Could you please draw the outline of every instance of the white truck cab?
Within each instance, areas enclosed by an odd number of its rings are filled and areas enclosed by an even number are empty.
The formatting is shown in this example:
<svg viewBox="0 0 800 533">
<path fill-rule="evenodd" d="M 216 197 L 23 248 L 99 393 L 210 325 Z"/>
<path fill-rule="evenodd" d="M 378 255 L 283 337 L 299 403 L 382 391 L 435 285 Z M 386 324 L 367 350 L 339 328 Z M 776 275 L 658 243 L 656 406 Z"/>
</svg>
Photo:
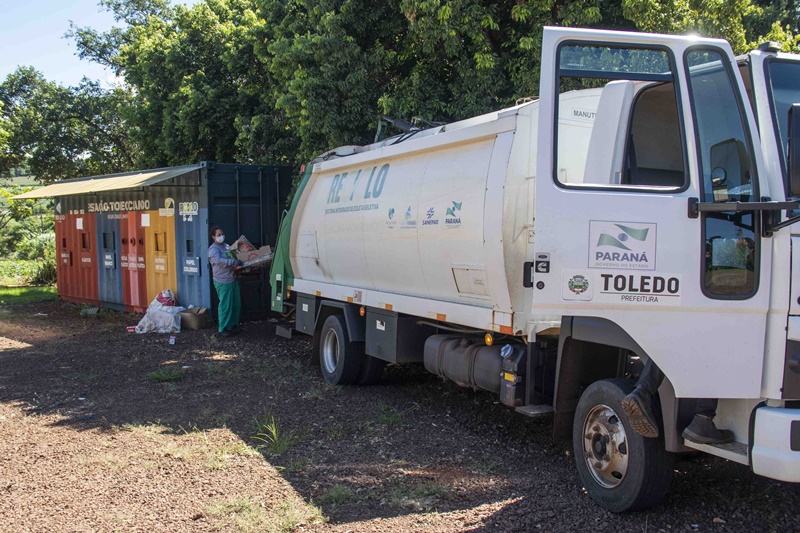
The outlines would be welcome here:
<svg viewBox="0 0 800 533">
<path fill-rule="evenodd" d="M 700 450 L 748 465 L 756 474 L 800 483 L 800 284 L 792 284 L 793 199 L 800 191 L 800 173 L 790 170 L 799 160 L 769 149 L 761 112 L 757 124 L 729 43 L 715 39 L 565 28 L 544 28 L 539 99 L 468 120 L 409 132 L 371 145 L 334 149 L 313 160 L 282 225 L 271 274 L 273 311 L 296 312 L 295 330 L 314 336 L 313 358 L 331 384 L 374 383 L 386 363 L 423 362 L 428 370 L 462 385 L 497 393 L 501 402 L 528 416 L 553 415 L 555 438 L 572 438 L 578 471 L 590 497 L 614 512 L 647 509 L 664 499 L 672 473 L 669 454 Z M 657 439 L 638 435 L 620 406 L 648 360 L 664 374 L 655 402 L 660 430 Z M 714 445 L 691 443 L 681 436 L 703 400 L 716 400 L 715 425 L 733 432 L 733 443 Z M 755 104 L 771 106 L 767 82 L 752 82 Z M 777 110 L 789 131 L 800 126 L 782 115 Z"/>
</svg>

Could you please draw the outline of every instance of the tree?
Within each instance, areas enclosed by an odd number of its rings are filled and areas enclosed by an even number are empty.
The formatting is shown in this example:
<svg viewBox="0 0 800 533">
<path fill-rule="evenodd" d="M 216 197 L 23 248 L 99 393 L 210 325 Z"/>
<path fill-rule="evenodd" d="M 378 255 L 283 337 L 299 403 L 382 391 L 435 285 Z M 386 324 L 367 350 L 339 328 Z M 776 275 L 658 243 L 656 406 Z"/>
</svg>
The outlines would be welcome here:
<svg viewBox="0 0 800 533">
<path fill-rule="evenodd" d="M 20 201 L 10 200 L 13 196 L 27 192 L 33 189 L 33 187 L 22 188 L 20 187 L 7 187 L 5 188 L 0 188 L 0 232 L 2 232 L 10 222 L 14 220 L 21 221 L 29 217 L 33 214 L 33 209 L 37 200 L 26 200 Z"/>
<path fill-rule="evenodd" d="M 71 28 L 81 56 L 111 67 L 131 88 L 131 100 L 124 116 L 134 143 L 141 148 L 138 166 L 165 166 L 207 159 L 248 162 L 288 162 L 299 165 L 323 151 L 344 144 L 362 144 L 373 139 L 378 114 L 435 121 L 453 121 L 497 109 L 538 93 L 541 33 L 544 25 L 578 26 L 677 33 L 693 32 L 727 38 L 739 53 L 764 37 L 780 40 L 786 50 L 798 47 L 796 0 L 580 0 L 206 0 L 191 7 L 171 6 L 168 0 L 100 0 L 100 5 L 111 11 L 121 26 L 102 33 L 89 28 Z"/>
<path fill-rule="evenodd" d="M 644 31 L 652 32 L 685 34 L 690 32 L 709 37 L 716 37 L 728 40 L 736 54 L 744 53 L 752 49 L 765 40 L 776 40 L 788 51 L 797 49 L 797 13 L 794 1 L 763 2 L 763 4 L 752 0 L 717 0 L 711 1 L 689 0 L 622 0 L 623 15 L 635 22 L 637 28 Z"/>
<path fill-rule="evenodd" d="M 135 159 L 137 148 L 130 140 L 128 127 L 123 118 L 124 109 L 130 105 L 131 93 L 121 88 L 102 90 L 97 83 L 86 79 L 77 87 L 65 87 L 49 81 L 31 67 L 20 67 L 0 84 L 1 117 L 7 130 L 4 153 L 0 158 L 0 172 L 5 172 L 25 161 L 38 181 L 48 183 L 58 179 L 117 172 L 130 169 Z"/>
<path fill-rule="evenodd" d="M 270 98 L 271 74 L 254 54 L 259 28 L 264 23 L 255 14 L 252 0 L 207 0 L 190 8 L 180 5 L 172 8 L 163 0 L 102 0 L 101 5 L 112 11 L 116 19 L 128 25 L 125 29 L 115 28 L 103 34 L 88 28 L 72 28 L 70 35 L 76 39 L 80 55 L 112 67 L 135 91 L 135 106 L 129 118 L 143 152 L 141 166 L 161 166 L 183 164 L 206 159 L 249 162 L 284 162 L 294 150 L 295 144 L 284 140 L 291 139 Z"/>
</svg>

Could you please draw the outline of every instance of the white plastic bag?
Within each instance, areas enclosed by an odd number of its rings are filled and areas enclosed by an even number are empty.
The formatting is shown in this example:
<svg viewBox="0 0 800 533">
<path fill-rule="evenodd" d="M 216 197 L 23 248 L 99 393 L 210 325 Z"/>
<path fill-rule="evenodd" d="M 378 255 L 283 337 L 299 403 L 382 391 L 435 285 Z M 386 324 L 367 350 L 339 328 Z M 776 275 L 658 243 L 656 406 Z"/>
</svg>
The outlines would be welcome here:
<svg viewBox="0 0 800 533">
<path fill-rule="evenodd" d="M 181 329 L 181 317 L 177 314 L 186 308 L 179 306 L 167 306 L 162 304 L 157 297 L 149 304 L 147 312 L 136 327 L 136 333 L 179 333 Z"/>
</svg>

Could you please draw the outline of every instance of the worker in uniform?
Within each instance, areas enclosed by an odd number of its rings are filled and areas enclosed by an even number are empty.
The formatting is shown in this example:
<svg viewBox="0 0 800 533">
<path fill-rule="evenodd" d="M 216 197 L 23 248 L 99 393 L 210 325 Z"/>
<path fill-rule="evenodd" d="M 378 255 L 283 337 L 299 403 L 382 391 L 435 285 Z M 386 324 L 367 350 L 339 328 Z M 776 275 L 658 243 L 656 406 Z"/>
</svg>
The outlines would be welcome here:
<svg viewBox="0 0 800 533">
<path fill-rule="evenodd" d="M 226 337 L 238 332 L 241 302 L 239 283 L 234 274 L 237 267 L 241 267 L 243 262 L 230 256 L 229 246 L 225 244 L 225 234 L 219 226 L 213 226 L 210 231 L 212 242 L 208 250 L 208 257 L 212 269 L 213 283 L 218 296 L 219 302 L 217 314 L 219 335 Z"/>
<path fill-rule="evenodd" d="M 627 416 L 634 431 L 645 437 L 655 438 L 659 437 L 659 425 L 655 414 L 654 399 L 665 375 L 652 360 L 648 359 L 641 373 L 634 390 L 623 399 L 622 408 Z M 697 411 L 691 423 L 685 429 L 682 434 L 683 438 L 689 441 L 702 444 L 724 444 L 734 441 L 734 436 L 731 431 L 718 429 L 712 420 L 716 417 L 717 399 L 700 399 L 697 403 Z"/>
</svg>

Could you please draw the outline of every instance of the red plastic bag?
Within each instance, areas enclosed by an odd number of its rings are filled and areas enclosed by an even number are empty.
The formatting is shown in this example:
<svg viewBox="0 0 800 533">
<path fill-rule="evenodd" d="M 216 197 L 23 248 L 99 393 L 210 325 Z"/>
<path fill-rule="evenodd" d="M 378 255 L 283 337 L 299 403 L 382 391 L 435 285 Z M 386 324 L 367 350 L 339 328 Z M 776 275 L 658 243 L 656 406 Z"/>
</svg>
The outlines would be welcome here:
<svg viewBox="0 0 800 533">
<path fill-rule="evenodd" d="M 171 290 L 167 289 L 161 291 L 156 298 L 158 302 L 165 306 L 176 306 L 177 304 L 174 294 Z"/>
</svg>

